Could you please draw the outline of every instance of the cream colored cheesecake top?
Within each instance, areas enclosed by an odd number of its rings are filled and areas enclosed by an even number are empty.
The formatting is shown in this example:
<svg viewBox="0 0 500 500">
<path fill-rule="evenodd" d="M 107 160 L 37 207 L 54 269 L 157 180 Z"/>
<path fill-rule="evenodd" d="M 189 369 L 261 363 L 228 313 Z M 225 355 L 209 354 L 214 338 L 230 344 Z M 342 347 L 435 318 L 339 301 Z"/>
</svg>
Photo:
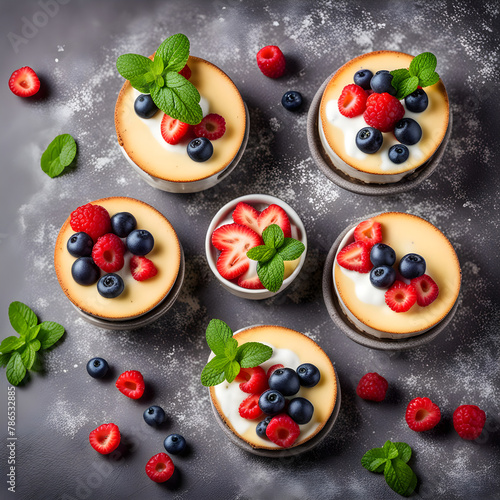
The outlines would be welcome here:
<svg viewBox="0 0 500 500">
<path fill-rule="evenodd" d="M 408 253 L 420 254 L 426 261 L 426 273 L 435 281 L 439 289 L 438 297 L 429 306 L 421 307 L 415 303 L 407 312 L 397 313 L 391 310 L 385 303 L 377 305 L 368 303 L 359 299 L 356 293 L 356 281 L 350 278 L 351 271 L 344 272 L 335 259 L 334 270 L 334 277 L 337 290 L 344 304 L 353 315 L 364 324 L 378 331 L 404 335 L 413 332 L 424 331 L 439 323 L 450 311 L 458 297 L 461 280 L 461 271 L 457 256 L 451 244 L 441 231 L 425 220 L 417 216 L 404 213 L 389 212 L 371 218 L 381 224 L 382 234 L 382 242 L 393 248 L 396 254 L 396 261 L 394 266 L 396 270 L 401 258 Z M 369 273 L 362 276 L 369 280 Z M 352 243 L 353 238 L 345 243 Z"/>
<path fill-rule="evenodd" d="M 78 307 L 88 314 L 106 319 L 119 320 L 131 319 L 146 313 L 162 301 L 167 295 L 174 284 L 179 271 L 181 255 L 180 245 L 176 233 L 169 221 L 158 211 L 144 202 L 135 199 L 123 197 L 115 197 L 97 200 L 91 203 L 105 208 L 111 216 L 120 212 L 129 212 L 137 219 L 137 229 L 147 229 L 154 237 L 154 248 L 146 257 L 152 261 L 157 269 L 157 275 L 142 282 L 136 281 L 131 275 L 129 265 L 131 254 L 127 251 L 125 255 L 125 265 L 117 273 L 123 278 L 125 286 L 124 291 L 118 297 L 110 299 L 102 297 L 97 290 L 97 284 L 82 286 L 75 282 L 71 273 L 72 264 L 76 259 L 67 251 L 67 241 L 75 232 L 70 225 L 70 216 L 64 223 L 57 238 L 54 257 L 56 273 L 60 284 L 67 297 Z M 106 274 L 101 270 L 101 275 Z"/>
<path fill-rule="evenodd" d="M 300 426 L 301 432 L 294 446 L 298 446 L 315 436 L 324 426 L 332 414 L 337 396 L 337 382 L 335 372 L 331 361 L 322 349 L 311 339 L 305 335 L 294 330 L 277 326 L 259 326 L 246 329 L 234 335 L 239 345 L 248 342 L 261 342 L 270 345 L 273 349 L 273 357 L 261 365 L 266 372 L 271 366 L 280 362 L 286 366 L 287 360 L 296 364 L 288 367 L 295 370 L 302 363 L 312 363 L 319 369 L 321 376 L 320 381 L 315 387 L 309 388 L 302 387 L 297 394 L 288 398 L 303 397 L 309 400 L 314 406 L 314 412 L 311 421 L 307 424 Z M 245 393 L 238 388 L 239 383 L 234 381 L 230 383 L 225 382 L 209 389 L 213 403 L 223 420 L 235 434 L 255 448 L 268 449 L 282 449 L 269 440 L 261 438 L 256 434 L 256 426 L 265 416 L 255 420 L 243 420 L 238 413 L 239 404 L 250 395 Z M 242 432 L 237 431 L 237 426 Z"/>
<path fill-rule="evenodd" d="M 424 89 L 429 99 L 429 104 L 426 110 L 420 113 L 410 113 L 406 111 L 405 116 L 410 116 L 417 121 L 422 129 L 422 138 L 416 145 L 409 148 L 418 148 L 418 154 L 410 154 L 409 159 L 399 165 L 391 163 L 390 169 L 382 168 L 380 155 L 387 154 L 387 150 L 383 147 L 375 154 L 363 154 L 359 151 L 361 158 L 356 158 L 348 154 L 345 143 L 344 132 L 342 128 L 333 124 L 328 118 L 327 107 L 336 105 L 344 86 L 354 83 L 353 78 L 357 70 L 366 69 L 375 72 L 385 69 L 391 71 L 397 69 L 408 68 L 413 56 L 404 53 L 392 51 L 376 51 L 359 56 L 349 61 L 338 70 L 327 84 L 320 105 L 320 116 L 321 124 L 327 143 L 338 156 L 346 163 L 357 170 L 374 174 L 395 174 L 412 170 L 423 164 L 433 155 L 445 136 L 449 120 L 449 106 L 447 93 L 441 79 L 437 83 Z M 358 129 L 368 126 L 362 118 Z M 393 138 L 393 133 L 383 133 L 384 140 L 389 136 Z"/>
<path fill-rule="evenodd" d="M 208 113 L 217 113 L 226 120 L 226 133 L 220 138 L 213 141 L 214 151 L 213 156 L 205 162 L 196 162 L 190 159 L 185 150 L 181 153 L 165 149 L 152 134 L 146 120 L 139 118 L 134 110 L 134 104 L 137 93 L 127 80 L 123 86 L 118 97 L 115 110 L 115 124 L 119 145 L 123 147 L 129 158 L 144 171 L 155 177 L 174 182 L 188 182 L 203 179 L 222 171 L 230 164 L 240 148 L 243 140 L 246 126 L 246 116 L 243 100 L 236 86 L 224 72 L 209 62 L 190 55 L 188 62 L 191 73 L 190 82 L 194 84 L 200 94 L 208 103 Z M 163 112 L 159 109 L 158 113 L 163 117 Z"/>
</svg>

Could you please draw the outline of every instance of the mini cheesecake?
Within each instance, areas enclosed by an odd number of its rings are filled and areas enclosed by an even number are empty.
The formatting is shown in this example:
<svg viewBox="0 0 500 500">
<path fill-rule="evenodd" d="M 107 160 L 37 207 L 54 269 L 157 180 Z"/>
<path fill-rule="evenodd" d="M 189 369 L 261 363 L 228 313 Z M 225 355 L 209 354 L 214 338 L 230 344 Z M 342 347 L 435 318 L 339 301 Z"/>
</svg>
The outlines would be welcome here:
<svg viewBox="0 0 500 500">
<path fill-rule="evenodd" d="M 315 436 L 324 428 L 331 416 L 337 399 L 337 378 L 331 361 L 325 353 L 313 340 L 301 333 L 287 328 L 276 326 L 256 326 L 238 332 L 234 336 L 239 345 L 248 342 L 259 342 L 264 343 L 272 347 L 273 353 L 272 357 L 260 366 L 266 371 L 273 365 L 280 363 L 289 368 L 295 369 L 303 363 L 311 363 L 319 369 L 321 376 L 319 383 L 311 388 L 301 387 L 297 394 L 287 398 L 303 397 L 309 400 L 314 406 L 314 411 L 311 421 L 304 425 L 300 425 L 300 434 L 292 448 L 305 443 Z M 211 401 L 223 421 L 236 436 L 256 449 L 279 450 L 283 449 L 269 440 L 259 437 L 256 432 L 257 424 L 267 416 L 265 415 L 255 420 L 244 419 L 239 414 L 239 405 L 249 394 L 242 392 L 237 381 L 225 382 L 210 388 Z"/>
<path fill-rule="evenodd" d="M 99 294 L 96 284 L 83 286 L 74 281 L 71 270 L 75 258 L 67 251 L 67 240 L 75 233 L 70 224 L 70 217 L 65 221 L 59 233 L 55 246 L 54 261 L 57 278 L 65 294 L 76 307 L 86 313 L 99 318 L 115 321 L 132 319 L 143 315 L 159 305 L 167 296 L 178 276 L 181 259 L 181 247 L 175 231 L 169 221 L 158 211 L 144 202 L 135 199 L 123 197 L 114 197 L 97 200 L 91 203 L 105 208 L 111 217 L 118 212 L 130 212 L 137 221 L 137 228 L 149 231 L 154 237 L 154 249 L 145 256 L 153 262 L 158 272 L 155 276 L 143 281 L 136 281 L 131 274 L 129 266 L 131 255 L 129 251 L 125 252 L 125 263 L 122 269 L 117 272 L 123 279 L 125 286 L 124 290 L 117 298 L 105 298 Z M 101 270 L 101 276 L 105 273 Z"/>
<path fill-rule="evenodd" d="M 422 128 L 422 138 L 416 144 L 409 146 L 409 158 L 401 164 L 393 163 L 388 156 L 388 151 L 391 146 L 398 143 L 392 132 L 383 133 L 383 146 L 374 154 L 363 153 L 356 145 L 356 135 L 359 130 L 367 126 L 362 114 L 353 118 L 344 117 L 338 110 L 338 99 L 344 87 L 354 83 L 353 78 L 355 73 L 362 69 L 370 70 L 374 74 L 380 70 L 390 70 L 408 68 L 413 57 L 404 53 L 392 51 L 378 51 L 365 54 L 354 58 L 338 69 L 328 83 L 322 96 L 318 120 L 318 130 L 321 143 L 333 166 L 352 178 L 362 182 L 384 184 L 398 182 L 429 162 L 443 141 L 449 125 L 449 104 L 446 89 L 440 79 L 436 84 L 424 88 L 429 100 L 427 109 L 419 113 L 414 113 L 407 110 L 403 99 L 401 102 L 405 110 L 404 118 L 413 118 Z"/>
<path fill-rule="evenodd" d="M 382 243 L 390 246 L 396 252 L 396 261 L 393 267 L 397 270 L 400 259 L 407 254 L 416 253 L 426 260 L 426 274 L 432 278 L 439 287 L 438 297 L 429 305 L 422 307 L 415 303 L 407 312 L 395 312 L 385 302 L 385 289 L 377 289 L 370 283 L 370 273 L 361 273 L 346 269 L 338 264 L 337 257 L 342 249 L 354 241 L 354 227 L 350 229 L 340 243 L 333 268 L 333 279 L 335 292 L 343 311 L 356 328 L 375 337 L 382 338 L 402 339 L 422 334 L 439 324 L 452 309 L 458 297 L 461 281 L 461 272 L 458 258 L 451 244 L 441 231 L 425 220 L 414 215 L 404 213 L 388 212 L 369 218 L 381 224 L 382 236 Z M 397 280 L 406 281 L 398 273 Z"/>
<path fill-rule="evenodd" d="M 221 115 L 226 120 L 226 131 L 222 137 L 213 141 L 214 153 L 209 160 L 202 162 L 193 161 L 187 154 L 187 144 L 194 136 L 175 145 L 168 144 L 162 137 L 160 126 L 164 113 L 160 110 L 150 119 L 141 118 L 134 112 L 134 103 L 140 92 L 133 88 L 129 81 L 125 82 L 119 94 L 115 109 L 115 124 L 118 142 L 124 154 L 134 168 L 154 186 L 164 190 L 177 192 L 184 191 L 188 192 L 199 191 L 217 183 L 225 170 L 230 168 L 244 142 L 247 123 L 247 116 L 244 103 L 238 89 L 229 77 L 215 65 L 198 57 L 190 56 L 187 64 L 191 70 L 190 82 L 194 84 L 201 96 L 200 104 L 204 114 L 215 113 Z"/>
</svg>

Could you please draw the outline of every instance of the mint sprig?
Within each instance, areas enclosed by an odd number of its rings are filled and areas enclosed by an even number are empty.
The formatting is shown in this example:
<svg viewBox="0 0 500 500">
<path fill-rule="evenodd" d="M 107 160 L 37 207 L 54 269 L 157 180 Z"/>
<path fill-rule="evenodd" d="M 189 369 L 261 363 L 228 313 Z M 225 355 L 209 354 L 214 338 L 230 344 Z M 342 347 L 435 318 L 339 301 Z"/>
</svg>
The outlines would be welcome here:
<svg viewBox="0 0 500 500">
<path fill-rule="evenodd" d="M 4 339 L 0 344 L 0 366 L 6 367 L 6 375 L 10 384 L 17 386 L 25 377 L 27 370 L 32 369 L 36 361 L 37 354 L 36 353 L 42 349 L 48 349 L 60 339 L 65 331 L 63 327 L 57 323 L 45 321 L 39 324 L 37 316 L 27 305 L 17 301 L 10 304 L 8 312 L 9 319 L 12 326 L 19 336 L 10 336 Z"/>
<path fill-rule="evenodd" d="M 237 340 L 233 338 L 233 332 L 226 323 L 218 319 L 212 319 L 209 324 L 206 331 L 206 336 L 207 344 L 215 355 L 207 364 L 204 368 L 201 374 L 201 381 L 204 386 L 209 387 L 217 385 L 221 383 L 225 380 L 232 382 L 238 374 L 241 368 L 249 368 L 257 366 L 269 359 L 272 355 L 272 350 L 270 347 L 258 342 L 248 342 L 238 346 Z"/>
<path fill-rule="evenodd" d="M 361 460 L 362 466 L 372 472 L 383 473 L 387 484 L 397 493 L 403 496 L 409 496 L 415 489 L 417 482 L 417 477 L 411 468 L 407 463 L 411 457 L 411 449 L 408 444 L 401 442 L 392 443 L 391 441 L 387 441 L 382 448 L 374 448 L 365 453 Z"/>
<path fill-rule="evenodd" d="M 61 134 L 54 138 L 42 155 L 41 160 L 41 167 L 44 172 L 52 178 L 59 176 L 73 161 L 77 152 L 76 142 L 70 134 Z"/>
<path fill-rule="evenodd" d="M 399 69 L 389 72 L 393 77 L 391 84 L 396 90 L 396 98 L 401 100 L 416 90 L 419 86 L 424 87 L 433 85 L 439 81 L 439 76 L 435 71 L 437 64 L 437 59 L 435 55 L 429 52 L 424 52 L 413 58 L 408 69 Z"/>
<path fill-rule="evenodd" d="M 137 54 L 125 54 L 118 57 L 116 64 L 118 71 L 125 79 L 129 80 L 130 84 L 141 93 L 149 93 L 157 107 L 173 118 L 191 125 L 196 125 L 202 120 L 203 116 L 200 104 L 200 94 L 194 85 L 179 73 L 187 63 L 189 56 L 190 44 L 188 38 L 182 34 L 176 34 L 164 40 L 157 50 L 153 60 Z"/>
<path fill-rule="evenodd" d="M 295 260 L 301 256 L 305 249 L 304 243 L 292 238 L 285 238 L 283 231 L 277 224 L 272 224 L 263 231 L 262 236 L 265 244 L 251 248 L 247 253 L 247 257 L 258 262 L 257 267 L 257 273 L 260 280 L 264 287 L 272 292 L 276 292 L 281 288 L 284 278 L 284 261 L 290 261 Z"/>
</svg>

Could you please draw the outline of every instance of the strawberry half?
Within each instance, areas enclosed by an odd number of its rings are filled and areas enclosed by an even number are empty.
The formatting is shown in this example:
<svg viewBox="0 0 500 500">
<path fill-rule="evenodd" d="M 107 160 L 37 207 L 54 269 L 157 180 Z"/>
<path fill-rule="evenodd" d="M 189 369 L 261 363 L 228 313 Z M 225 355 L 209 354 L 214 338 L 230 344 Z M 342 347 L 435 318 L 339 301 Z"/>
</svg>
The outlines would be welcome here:
<svg viewBox="0 0 500 500">
<path fill-rule="evenodd" d="M 251 278 L 244 278 L 243 276 L 239 276 L 237 282 L 238 286 L 248 289 L 263 289 L 265 288 L 263 284 L 261 282 L 258 276 L 255 276 Z"/>
<path fill-rule="evenodd" d="M 362 114 L 366 108 L 367 95 L 364 89 L 355 84 L 350 84 L 345 86 L 338 100 L 338 108 L 340 113 L 344 116 L 351 118 Z"/>
<path fill-rule="evenodd" d="M 115 384 L 119 391 L 123 393 L 126 396 L 132 399 L 136 399 L 140 398 L 143 394 L 145 389 L 145 385 L 144 380 L 142 374 L 138 371 L 134 370 L 130 370 L 121 374 L 117 380 Z"/>
<path fill-rule="evenodd" d="M 178 144 L 181 140 L 187 133 L 190 129 L 190 125 L 182 122 L 169 116 L 170 115 L 164 114 L 161 124 L 161 134 L 164 140 L 169 144 L 173 145 Z"/>
<path fill-rule="evenodd" d="M 194 126 L 194 132 L 197 137 L 206 137 L 211 141 L 216 140 L 222 137 L 226 130 L 226 124 L 225 119 L 221 116 L 215 113 L 210 113 L 204 117 L 200 123 Z"/>
<path fill-rule="evenodd" d="M 254 394 L 260 394 L 269 388 L 268 385 L 266 373 L 262 367 L 257 366 L 252 368 L 241 368 L 239 374 L 236 376 L 235 381 L 240 382 L 239 387 L 242 391 L 247 393 Z"/>
<path fill-rule="evenodd" d="M 377 243 L 382 242 L 382 229 L 380 223 L 372 220 L 373 219 L 369 219 L 362 222 L 355 228 L 354 233 L 354 237 L 355 241 L 361 241 L 369 245 L 370 248 Z"/>
<path fill-rule="evenodd" d="M 19 69 L 13 72 L 9 80 L 9 89 L 16 95 L 22 97 L 29 97 L 37 93 L 40 88 L 40 81 L 34 70 L 27 66 Z"/>
<path fill-rule="evenodd" d="M 130 261 L 130 270 L 133 278 L 138 281 L 144 281 L 157 275 L 157 269 L 152 261 L 145 257 L 141 256 L 133 255 Z"/>
<path fill-rule="evenodd" d="M 118 426 L 113 423 L 106 424 L 103 424 L 92 431 L 89 435 L 89 441 L 91 446 L 98 452 L 102 454 L 108 454 L 114 451 L 120 443 L 121 437 Z"/>
<path fill-rule="evenodd" d="M 439 289 L 435 281 L 429 276 L 425 274 L 421 276 L 411 280 L 410 284 L 415 288 L 417 296 L 417 304 L 422 307 L 430 305 L 437 297 L 439 293 Z"/>
<path fill-rule="evenodd" d="M 260 394 L 252 394 L 242 401 L 239 407 L 239 415 L 243 418 L 247 419 L 252 420 L 259 418 L 263 415 L 263 413 L 259 406 L 258 401 L 259 403 Z"/>
<path fill-rule="evenodd" d="M 356 241 L 344 247 L 337 255 L 337 263 L 346 269 L 363 273 L 369 273 L 373 266 L 370 260 L 370 246 L 361 241 Z"/>
<path fill-rule="evenodd" d="M 402 281 L 396 280 L 392 286 L 385 292 L 385 302 L 390 308 L 392 310 L 398 313 L 408 311 L 415 303 L 417 299 L 417 293 L 415 289 L 412 285 L 408 285 Z"/>
</svg>

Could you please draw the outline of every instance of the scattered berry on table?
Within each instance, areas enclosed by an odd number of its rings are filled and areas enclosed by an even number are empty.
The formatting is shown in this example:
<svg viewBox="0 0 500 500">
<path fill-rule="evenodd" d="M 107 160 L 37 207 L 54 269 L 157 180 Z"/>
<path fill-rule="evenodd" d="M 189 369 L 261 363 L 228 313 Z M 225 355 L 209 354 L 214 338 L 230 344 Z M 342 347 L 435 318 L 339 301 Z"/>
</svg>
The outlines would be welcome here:
<svg viewBox="0 0 500 500">
<path fill-rule="evenodd" d="M 74 234 L 68 239 L 67 244 L 67 249 L 70 254 L 75 257 L 83 257 L 90 256 L 92 252 L 93 242 L 92 238 L 87 234 L 83 232 L 79 232 Z"/>
<path fill-rule="evenodd" d="M 375 128 L 371 127 L 364 127 L 357 132 L 356 139 L 356 144 L 359 150 L 366 154 L 374 154 L 379 150 L 382 145 L 383 141 L 383 136 L 381 132 Z"/>
<path fill-rule="evenodd" d="M 274 45 L 270 45 L 260 49 L 256 56 L 258 67 L 264 75 L 270 78 L 279 78 L 284 74 L 286 65 L 285 57 L 279 47 Z"/>
<path fill-rule="evenodd" d="M 287 414 L 280 414 L 273 417 L 267 426 L 266 433 L 267 437 L 274 443 L 283 448 L 289 448 L 295 443 L 300 433 L 300 429 L 297 423 Z"/>
<path fill-rule="evenodd" d="M 242 275 L 243 276 L 239 276 L 237 282 L 238 286 L 248 289 L 263 289 L 265 288 L 263 284 L 261 282 L 258 276 L 255 276 L 250 278 L 246 278 Z"/>
<path fill-rule="evenodd" d="M 360 380 L 357 386 L 356 391 L 357 395 L 363 399 L 378 402 L 384 401 L 388 387 L 388 383 L 386 379 L 375 372 L 371 372 L 364 375 Z"/>
<path fill-rule="evenodd" d="M 419 255 L 414 253 L 410 253 L 402 257 L 399 263 L 399 272 L 404 278 L 412 280 L 413 279 L 423 275 L 426 269 L 426 263 L 423 257 Z"/>
<path fill-rule="evenodd" d="M 340 113 L 344 116 L 351 118 L 362 114 L 366 110 L 367 95 L 365 91 L 359 86 L 355 84 L 349 84 L 343 88 L 343 89 L 338 100 L 338 108 Z"/>
<path fill-rule="evenodd" d="M 441 412 L 438 406 L 426 397 L 416 397 L 408 405 L 406 411 L 405 418 L 408 425 L 411 429 L 417 432 L 427 431 L 435 427 L 439 422 L 441 418 Z"/>
<path fill-rule="evenodd" d="M 126 243 L 127 248 L 132 254 L 136 255 L 143 256 L 149 253 L 153 249 L 154 245 L 154 238 L 150 232 L 146 230 L 142 229 L 135 229 L 127 236 Z"/>
<path fill-rule="evenodd" d="M 187 64 L 186 64 L 180 72 L 178 73 L 188 80 L 190 79 L 191 75 L 191 70 Z"/>
<path fill-rule="evenodd" d="M 428 97 L 426 93 L 423 89 L 417 89 L 412 93 L 405 97 L 405 103 L 406 107 L 410 112 L 419 113 L 425 111 L 428 106 Z"/>
<path fill-rule="evenodd" d="M 242 401 L 239 407 L 239 414 L 242 418 L 252 420 L 259 418 L 263 415 L 263 413 L 259 406 L 259 394 L 251 394 L 246 398 Z"/>
<path fill-rule="evenodd" d="M 401 144 L 395 144 L 389 148 L 388 155 L 389 159 L 396 164 L 400 164 L 404 162 L 408 159 L 409 155 L 409 150 L 405 145 Z"/>
<path fill-rule="evenodd" d="M 385 93 L 389 93 L 392 97 L 396 95 L 397 91 L 392 84 L 393 76 L 386 70 L 382 70 L 377 72 L 370 80 L 370 86 L 373 91 L 380 94 Z"/>
<path fill-rule="evenodd" d="M 337 263 L 346 269 L 363 273 L 369 273 L 373 266 L 370 261 L 370 246 L 366 243 L 362 241 L 356 241 L 346 246 L 337 254 Z"/>
<path fill-rule="evenodd" d="M 157 269 L 152 261 L 144 256 L 140 256 L 134 255 L 130 260 L 130 270 L 133 278 L 137 281 L 144 281 L 157 275 Z"/>
<path fill-rule="evenodd" d="M 98 281 L 97 286 L 98 293 L 105 298 L 111 299 L 119 296 L 123 292 L 124 288 L 124 282 L 120 275 L 113 273 L 103 275 Z"/>
<path fill-rule="evenodd" d="M 174 472 L 175 467 L 170 457 L 165 453 L 158 453 L 151 458 L 147 463 L 145 469 L 147 474 L 149 478 L 155 482 L 160 483 L 167 481 L 171 477 Z"/>
<path fill-rule="evenodd" d="M 282 412 L 286 405 L 286 400 L 284 396 L 278 391 L 274 389 L 268 389 L 260 395 L 258 403 L 261 410 L 267 415 L 276 415 Z"/>
<path fill-rule="evenodd" d="M 85 232 L 92 238 L 94 242 L 101 236 L 111 231 L 111 225 L 109 213 L 107 211 L 104 207 L 98 205 L 94 205 L 90 203 L 77 208 L 71 213 L 70 220 L 71 228 L 76 232 Z"/>
<path fill-rule="evenodd" d="M 9 80 L 9 89 L 16 95 L 22 97 L 30 97 L 37 93 L 40 87 L 40 81 L 34 70 L 27 66 L 19 69 L 13 72 Z"/>
<path fill-rule="evenodd" d="M 397 313 L 406 312 L 415 304 L 417 296 L 415 288 L 411 284 L 409 285 L 397 279 L 392 286 L 385 292 L 385 301 L 389 308 Z"/>
<path fill-rule="evenodd" d="M 208 160 L 212 157 L 213 153 L 213 146 L 211 142 L 208 138 L 204 137 L 197 137 L 189 142 L 187 146 L 187 154 L 193 161 L 198 162 L 204 162 Z"/>
<path fill-rule="evenodd" d="M 396 123 L 394 130 L 394 134 L 397 140 L 401 143 L 408 146 L 413 145 L 419 142 L 422 136 L 422 130 L 420 126 L 414 119 L 410 118 L 403 118 Z"/>
<path fill-rule="evenodd" d="M 98 379 L 103 378 L 107 374 L 109 367 L 107 361 L 100 357 L 96 357 L 89 360 L 86 367 L 88 374 L 92 377 Z"/>
<path fill-rule="evenodd" d="M 119 446 L 121 438 L 120 432 L 118 426 L 113 423 L 106 424 L 103 424 L 92 431 L 89 435 L 89 441 L 92 447 L 101 454 L 108 454 L 114 451 Z"/>
<path fill-rule="evenodd" d="M 72 265 L 71 272 L 74 281 L 80 285 L 84 286 L 88 286 L 96 283 L 99 279 L 100 275 L 100 271 L 98 267 L 94 262 L 91 257 L 81 257 L 76 259 Z"/>
<path fill-rule="evenodd" d="M 216 140 L 222 137 L 226 130 L 226 124 L 225 120 L 221 115 L 214 113 L 210 113 L 204 117 L 200 123 L 194 126 L 193 130 L 196 137 L 205 137 L 211 141 Z"/>
<path fill-rule="evenodd" d="M 430 276 L 424 274 L 418 277 L 411 280 L 411 285 L 415 288 L 417 295 L 417 304 L 422 307 L 425 307 L 431 304 L 437 297 L 439 293 L 439 289 L 437 284 L 435 282 Z"/>
<path fill-rule="evenodd" d="M 138 371 L 134 370 L 130 370 L 121 374 L 117 380 L 115 384 L 119 391 L 123 393 L 126 396 L 132 399 L 137 399 L 141 397 L 144 393 L 145 389 L 145 385 L 144 380 L 142 374 Z"/>
<path fill-rule="evenodd" d="M 397 98 L 387 93 L 380 94 L 374 93 L 369 95 L 366 101 L 366 109 L 363 115 L 365 121 L 368 125 L 377 129 L 383 132 L 390 132 L 393 130 L 396 123 L 403 118 L 405 111 L 403 106 Z"/>
<path fill-rule="evenodd" d="M 268 382 L 270 388 L 278 391 L 284 396 L 291 396 L 296 394 L 300 389 L 300 380 L 297 374 L 294 369 L 288 368 L 279 368 L 273 372 L 269 378 Z"/>
<path fill-rule="evenodd" d="M 164 410 L 160 406 L 154 405 L 146 409 L 143 414 L 143 417 L 146 423 L 151 426 L 158 426 L 164 423 L 166 419 L 166 415 Z"/>
<path fill-rule="evenodd" d="M 283 95 L 281 100 L 282 106 L 286 109 L 290 111 L 298 111 L 302 106 L 303 101 L 301 93 L 297 91 L 288 91 Z"/>
<path fill-rule="evenodd" d="M 363 221 L 357 225 L 354 231 L 354 237 L 355 241 L 360 241 L 366 243 L 371 248 L 374 244 L 382 242 L 382 228 L 380 223 L 372 219 L 368 219 Z"/>
<path fill-rule="evenodd" d="M 135 218 L 131 213 L 127 212 L 121 212 L 117 213 L 111 217 L 111 224 L 112 232 L 116 235 L 121 238 L 125 238 L 129 235 L 132 230 L 136 229 L 137 225 L 137 222 Z"/>
<path fill-rule="evenodd" d="M 366 69 L 362 69 L 362 70 L 357 71 L 354 75 L 353 79 L 355 84 L 359 86 L 365 90 L 369 90 L 371 88 L 370 86 L 370 82 L 373 76 L 373 75 L 372 71 Z"/>
<path fill-rule="evenodd" d="M 307 424 L 311 419 L 313 415 L 314 411 L 314 407 L 312 403 L 307 399 L 302 397 L 298 397 L 292 399 L 289 404 L 287 410 L 288 415 L 298 424 L 301 425 Z"/>
<path fill-rule="evenodd" d="M 462 405 L 457 407 L 453 414 L 453 425 L 456 431 L 462 439 L 471 440 L 477 439 L 480 435 L 483 429 L 486 419 L 486 413 L 476 405 Z"/>
<path fill-rule="evenodd" d="M 175 455 L 183 453 L 186 449 L 187 444 L 185 439 L 182 435 L 178 434 L 171 434 L 165 438 L 164 442 L 164 446 L 167 452 Z"/>
<path fill-rule="evenodd" d="M 310 388 L 315 386 L 319 383 L 321 376 L 319 369 L 314 365 L 310 363 L 304 363 L 297 367 L 296 372 L 299 378 L 300 384 L 304 387 Z"/>
<path fill-rule="evenodd" d="M 141 118 L 145 119 L 149 119 L 153 117 L 157 113 L 159 109 L 154 102 L 150 94 L 140 94 L 136 99 L 134 103 L 134 109 L 136 114 Z"/>
<path fill-rule="evenodd" d="M 112 233 L 109 233 L 99 237 L 92 250 L 92 258 L 97 266 L 105 272 L 110 273 L 116 272 L 123 268 L 124 262 L 125 246 L 122 240 L 116 235 Z"/>
<path fill-rule="evenodd" d="M 161 126 L 161 134 L 164 140 L 169 144 L 174 145 L 179 143 L 189 131 L 191 127 L 190 125 L 173 118 L 165 114 L 162 119 Z"/>
<path fill-rule="evenodd" d="M 269 378 L 274 371 L 279 368 L 284 368 L 284 365 L 279 363 L 271 366 L 267 371 L 267 378 Z"/>
<path fill-rule="evenodd" d="M 370 281 L 373 286 L 380 289 L 386 289 L 392 286 L 396 279 L 396 272 L 393 267 L 385 265 L 374 267 L 370 272 Z"/>
<path fill-rule="evenodd" d="M 267 378 L 266 373 L 261 366 L 257 366 L 250 368 L 241 368 L 239 374 L 235 378 L 235 382 L 240 382 L 239 386 L 240 390 L 247 393 L 254 394 L 260 394 L 268 388 Z"/>
<path fill-rule="evenodd" d="M 378 266 L 382 265 L 393 266 L 396 260 L 396 255 L 394 250 L 389 246 L 383 243 L 375 243 L 370 252 L 370 260 L 374 266 Z"/>
<path fill-rule="evenodd" d="M 258 436 L 264 439 L 267 439 L 266 430 L 269 423 L 272 418 L 272 416 L 268 416 L 263 420 L 258 423 L 256 427 L 256 432 Z"/>
</svg>

